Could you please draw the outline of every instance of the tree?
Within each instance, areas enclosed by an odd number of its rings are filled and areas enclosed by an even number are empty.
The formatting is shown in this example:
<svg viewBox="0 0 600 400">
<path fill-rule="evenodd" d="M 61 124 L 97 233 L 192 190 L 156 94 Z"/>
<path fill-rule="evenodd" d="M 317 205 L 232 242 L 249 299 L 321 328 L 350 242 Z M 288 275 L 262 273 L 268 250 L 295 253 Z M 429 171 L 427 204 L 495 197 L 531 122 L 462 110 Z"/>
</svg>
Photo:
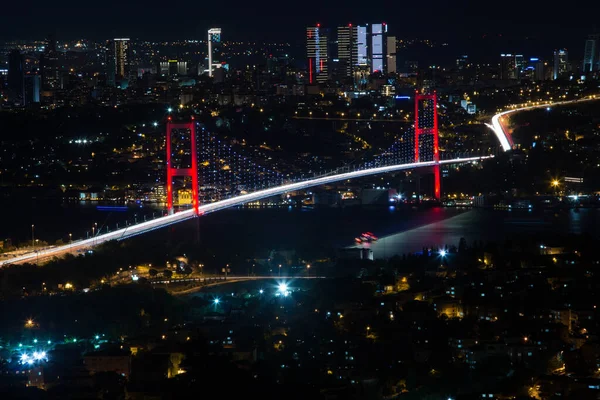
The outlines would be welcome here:
<svg viewBox="0 0 600 400">
<path fill-rule="evenodd" d="M 163 270 L 163 276 L 168 279 L 172 278 L 173 272 L 169 270 L 165 270 L 164 272 Z"/>
<path fill-rule="evenodd" d="M 150 269 L 149 272 L 149 276 L 154 278 L 155 277 L 158 275 L 158 271 L 155 269 Z"/>
</svg>

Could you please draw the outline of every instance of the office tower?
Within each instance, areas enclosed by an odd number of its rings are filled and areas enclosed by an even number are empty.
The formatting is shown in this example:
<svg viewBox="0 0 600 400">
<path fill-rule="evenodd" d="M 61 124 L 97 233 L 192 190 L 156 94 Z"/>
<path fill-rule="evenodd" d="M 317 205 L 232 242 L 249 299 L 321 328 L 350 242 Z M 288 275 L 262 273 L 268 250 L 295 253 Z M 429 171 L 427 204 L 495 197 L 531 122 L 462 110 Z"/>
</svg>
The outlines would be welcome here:
<svg viewBox="0 0 600 400">
<path fill-rule="evenodd" d="M 397 72 L 396 61 L 396 36 L 388 36 L 387 39 L 387 74 L 394 74 Z"/>
<path fill-rule="evenodd" d="M 593 35 L 589 35 L 585 43 L 583 65 L 583 72 L 585 73 L 592 72 L 598 69 L 598 55 L 599 49 L 598 44 L 600 37 L 597 33 Z"/>
<path fill-rule="evenodd" d="M 371 56 L 371 73 L 380 72 L 385 74 L 385 62 L 384 55 L 385 53 L 384 48 L 385 38 L 387 35 L 387 25 L 384 23 L 379 23 L 375 24 L 371 24 L 371 38 L 370 42 L 371 44 L 370 48 Z"/>
<path fill-rule="evenodd" d="M 314 84 L 315 82 L 322 83 L 328 80 L 328 75 L 329 54 L 328 45 L 328 31 L 322 28 L 319 23 L 315 26 L 306 28 L 307 50 L 309 84 Z"/>
<path fill-rule="evenodd" d="M 501 54 L 500 73 L 500 80 L 509 80 L 516 79 L 517 75 L 516 60 L 514 55 L 510 54 Z"/>
<path fill-rule="evenodd" d="M 344 77 L 351 77 L 353 73 L 354 69 L 357 64 L 358 54 L 358 27 L 350 24 L 346 26 L 338 27 L 337 31 L 337 35 L 338 63 L 339 61 L 341 71 Z"/>
<path fill-rule="evenodd" d="M 213 43 L 221 43 L 221 28 L 212 28 L 208 30 L 208 41 L 207 39 L 208 47 L 208 68 L 209 76 L 212 77 L 214 68 L 213 67 Z"/>
<path fill-rule="evenodd" d="M 554 53 L 553 77 L 554 80 L 565 77 L 569 71 L 568 64 L 568 51 L 565 49 L 561 49 L 559 50 L 555 50 Z"/>
<path fill-rule="evenodd" d="M 536 57 L 532 57 L 529 61 L 525 67 L 522 72 L 523 73 L 523 77 L 532 81 L 540 81 L 545 79 L 545 66 L 543 61 Z"/>
<path fill-rule="evenodd" d="M 171 59 L 167 61 L 159 61 L 159 70 L 161 75 L 170 76 L 187 76 L 187 61 L 182 61 Z"/>
<path fill-rule="evenodd" d="M 115 57 L 116 75 L 121 79 L 129 77 L 130 68 L 132 59 L 130 39 L 126 38 L 114 38 L 115 53 Z"/>
<path fill-rule="evenodd" d="M 115 86 L 117 81 L 127 81 L 129 78 L 131 70 L 132 58 L 132 51 L 130 39 L 126 38 L 116 38 L 111 41 L 109 41 L 106 49 L 107 65 L 107 84 L 110 86 Z"/>
<path fill-rule="evenodd" d="M 49 35 L 42 55 L 40 59 L 41 82 L 43 90 L 54 90 L 60 88 L 60 79 L 59 56 L 56 46 L 56 40 L 54 35 Z"/>
<path fill-rule="evenodd" d="M 362 66 L 369 66 L 368 43 L 367 37 L 368 31 L 368 26 L 357 26 L 357 65 Z"/>
<path fill-rule="evenodd" d="M 14 49 L 9 53 L 8 66 L 8 75 L 7 79 L 8 83 L 8 97 L 11 102 L 23 105 L 25 96 L 24 89 L 24 72 L 23 57 L 18 49 Z"/>
<path fill-rule="evenodd" d="M 515 78 L 519 78 L 521 74 L 521 73 L 526 66 L 525 64 L 525 60 L 523 55 L 515 55 L 515 69 L 516 67 L 515 74 Z"/>
<path fill-rule="evenodd" d="M 36 74 L 32 74 L 30 75 L 25 75 L 24 84 L 24 95 L 25 93 L 24 101 L 25 105 L 30 105 L 34 103 L 40 103 L 41 76 Z"/>
</svg>

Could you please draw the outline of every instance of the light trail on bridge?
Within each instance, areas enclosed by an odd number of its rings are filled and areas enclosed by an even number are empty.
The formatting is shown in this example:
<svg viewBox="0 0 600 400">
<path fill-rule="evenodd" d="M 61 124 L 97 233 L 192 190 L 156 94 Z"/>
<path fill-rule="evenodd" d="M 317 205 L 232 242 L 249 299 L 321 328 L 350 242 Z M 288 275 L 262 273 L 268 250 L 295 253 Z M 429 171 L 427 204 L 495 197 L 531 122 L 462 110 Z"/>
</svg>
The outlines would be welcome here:
<svg viewBox="0 0 600 400">
<path fill-rule="evenodd" d="M 90 238 L 64 245 L 29 253 L 6 260 L 0 262 L 0 267 L 27 262 L 35 262 L 55 257 L 59 257 L 70 253 L 83 251 L 113 240 L 123 240 L 177 223 L 191 219 L 196 217 L 195 210 L 191 209 L 161 217 L 107 233 L 101 234 Z M 411 169 L 433 167 L 437 165 L 435 161 L 401 164 L 365 169 L 325 176 L 287 184 L 250 193 L 219 201 L 202 205 L 198 208 L 200 215 L 206 214 L 285 193 L 356 178 Z M 439 161 L 439 165 L 476 162 L 493 157 L 491 156 L 480 156 L 476 157 L 460 158 Z"/>
<path fill-rule="evenodd" d="M 514 143 L 510 134 L 504 130 L 500 121 L 501 118 L 512 113 L 529 110 L 540 108 L 546 108 L 554 106 L 559 106 L 600 99 L 600 98 L 594 95 L 587 98 L 554 102 L 550 102 L 517 108 L 499 113 L 493 116 L 492 119 L 491 124 L 486 124 L 495 134 L 502 147 L 505 152 L 511 150 Z"/>
</svg>

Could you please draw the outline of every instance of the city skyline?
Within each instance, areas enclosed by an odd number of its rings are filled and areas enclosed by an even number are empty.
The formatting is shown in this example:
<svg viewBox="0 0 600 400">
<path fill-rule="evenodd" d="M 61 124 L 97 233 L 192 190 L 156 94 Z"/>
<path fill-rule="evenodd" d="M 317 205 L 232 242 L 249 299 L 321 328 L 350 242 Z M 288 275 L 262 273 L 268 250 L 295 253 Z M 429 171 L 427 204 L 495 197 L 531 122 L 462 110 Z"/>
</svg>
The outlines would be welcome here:
<svg viewBox="0 0 600 400">
<path fill-rule="evenodd" d="M 600 6 L 592 5 L 587 8 L 588 12 L 582 14 L 577 10 L 561 9 L 561 19 L 558 23 L 550 10 L 527 4 L 520 5 L 519 12 L 490 15 L 489 8 L 481 4 L 474 3 L 459 7 L 435 1 L 425 6 L 385 2 L 376 8 L 361 7 L 360 3 L 332 2 L 325 8 L 317 10 L 299 7 L 292 14 L 275 2 L 262 3 L 260 13 L 251 5 L 236 1 L 232 3 L 227 14 L 222 13 L 218 5 L 198 5 L 191 3 L 183 5 L 187 12 L 174 12 L 173 19 L 179 22 L 167 30 L 159 28 L 164 25 L 164 11 L 162 5 L 153 2 L 145 3 L 143 8 L 119 3 L 111 0 L 104 4 L 105 9 L 116 9 L 122 12 L 111 13 L 110 24 L 99 18 L 89 18 L 81 5 L 64 2 L 59 6 L 48 8 L 42 2 L 35 0 L 25 12 L 12 4 L 7 5 L 6 10 L 0 18 L 0 40 L 6 40 L 39 38 L 55 32 L 59 38 L 88 37 L 95 40 L 113 37 L 125 37 L 155 39 L 194 38 L 205 39 L 207 29 L 213 26 L 220 26 L 230 38 L 246 38 L 254 40 L 283 39 L 294 44 L 302 44 L 304 27 L 320 22 L 324 26 L 335 27 L 350 23 L 361 24 L 370 21 L 386 21 L 391 27 L 390 34 L 400 38 L 415 36 L 447 41 L 458 47 L 468 48 L 473 42 L 485 37 L 496 37 L 507 43 L 520 37 L 541 50 L 567 47 L 576 57 L 583 57 L 584 47 L 582 43 L 588 35 L 594 33 L 594 18 Z"/>
</svg>

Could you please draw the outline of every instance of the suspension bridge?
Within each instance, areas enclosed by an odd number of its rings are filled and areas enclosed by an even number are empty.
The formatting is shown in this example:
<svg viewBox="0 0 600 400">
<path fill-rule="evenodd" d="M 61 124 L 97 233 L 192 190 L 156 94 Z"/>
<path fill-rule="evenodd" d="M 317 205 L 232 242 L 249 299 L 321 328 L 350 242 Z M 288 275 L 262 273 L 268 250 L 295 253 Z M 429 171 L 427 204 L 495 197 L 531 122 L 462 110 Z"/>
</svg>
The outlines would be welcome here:
<svg viewBox="0 0 600 400">
<path fill-rule="evenodd" d="M 28 262 L 36 262 L 70 253 L 85 251 L 108 241 L 126 239 L 209 213 L 296 191 L 302 191 L 313 187 L 375 175 L 416 169 L 434 172 L 433 197 L 439 200 L 441 195 L 440 166 L 453 164 L 476 163 L 493 156 L 489 154 L 474 155 L 465 153 L 455 154 L 440 151 L 438 130 L 437 99 L 435 92 L 431 94 L 415 94 L 415 125 L 401 133 L 394 144 L 370 161 L 355 165 L 349 165 L 319 173 L 306 173 L 295 176 L 261 165 L 213 135 L 192 118 L 184 122 L 175 122 L 169 117 L 166 124 L 166 180 L 167 214 L 162 216 L 112 231 L 98 232 L 92 237 L 60 246 L 38 250 L 0 262 L 0 266 Z M 191 207 L 175 213 L 174 201 L 175 181 L 179 176 L 191 191 Z M 504 135 L 504 140 L 508 140 L 501 126 L 495 135 Z"/>
</svg>

